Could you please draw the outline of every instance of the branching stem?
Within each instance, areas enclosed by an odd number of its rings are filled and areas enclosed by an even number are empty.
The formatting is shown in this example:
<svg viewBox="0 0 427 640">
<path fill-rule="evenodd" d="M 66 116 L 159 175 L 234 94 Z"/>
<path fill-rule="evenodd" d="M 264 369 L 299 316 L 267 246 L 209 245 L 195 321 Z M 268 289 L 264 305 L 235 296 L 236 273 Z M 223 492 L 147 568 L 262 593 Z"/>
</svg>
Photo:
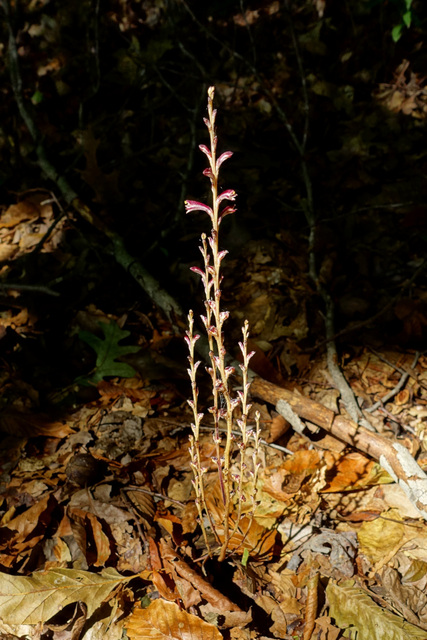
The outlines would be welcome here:
<svg viewBox="0 0 427 640">
<path fill-rule="evenodd" d="M 201 151 L 207 156 L 209 165 L 203 173 L 211 182 L 212 206 L 196 201 L 185 201 L 186 212 L 203 211 L 209 215 L 211 222 L 210 237 L 202 233 L 200 249 L 203 257 L 204 271 L 196 266 L 191 269 L 201 277 L 204 288 L 204 298 L 205 314 L 201 318 L 208 336 L 210 361 L 207 371 L 211 379 L 213 402 L 208 410 L 213 417 L 214 429 L 215 456 L 213 460 L 217 468 L 218 480 L 222 502 L 222 523 L 214 521 L 206 500 L 203 477 L 205 472 L 201 464 L 200 435 L 200 425 L 203 415 L 198 410 L 198 395 L 196 372 L 200 362 L 194 362 L 194 345 L 199 337 L 193 334 L 193 311 L 188 315 L 189 327 L 186 338 L 189 349 L 189 372 L 192 388 L 192 398 L 189 402 L 193 412 L 192 436 L 190 440 L 190 451 L 198 513 L 207 550 L 212 555 L 204 520 L 204 514 L 220 547 L 219 560 L 223 562 L 229 550 L 231 540 L 238 530 L 243 513 L 242 504 L 244 500 L 243 487 L 246 466 L 244 460 L 249 438 L 247 427 L 248 414 L 251 406 L 248 402 L 249 383 L 248 378 L 249 361 L 253 354 L 247 352 L 249 326 L 247 320 L 242 328 L 243 339 L 239 346 L 241 350 L 243 362 L 240 366 L 243 379 L 243 391 L 239 391 L 237 397 L 233 397 L 230 385 L 230 378 L 235 372 L 234 368 L 227 365 L 223 326 L 229 315 L 228 311 L 223 311 L 221 305 L 221 263 L 227 252 L 219 249 L 219 232 L 222 219 L 227 215 L 233 214 L 236 209 L 231 205 L 222 206 L 223 201 L 235 201 L 236 192 L 231 189 L 218 193 L 218 184 L 220 168 L 223 162 L 233 155 L 229 150 L 217 158 L 216 111 L 213 107 L 214 87 L 209 87 L 208 92 L 208 116 L 204 121 L 209 133 L 209 147 L 200 144 Z M 237 446 L 240 453 L 238 465 L 239 473 L 232 477 L 231 469 L 234 455 L 234 413 L 239 406 L 242 416 L 237 422 L 241 436 Z M 256 462 L 260 437 L 259 426 L 259 416 L 256 422 L 254 469 L 251 473 L 254 479 L 252 501 L 254 507 L 258 466 Z M 233 524 L 234 496 L 238 500 L 237 513 Z M 224 444 L 220 424 L 225 421 L 226 431 Z"/>
</svg>

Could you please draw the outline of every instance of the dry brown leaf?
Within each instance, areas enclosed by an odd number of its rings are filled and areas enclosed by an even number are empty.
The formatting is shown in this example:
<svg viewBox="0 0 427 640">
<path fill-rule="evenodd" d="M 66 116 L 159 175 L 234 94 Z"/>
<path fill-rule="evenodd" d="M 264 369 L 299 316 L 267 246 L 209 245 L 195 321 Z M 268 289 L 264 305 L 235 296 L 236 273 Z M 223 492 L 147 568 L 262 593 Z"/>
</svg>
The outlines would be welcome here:
<svg viewBox="0 0 427 640">
<path fill-rule="evenodd" d="M 379 483 L 384 474 L 377 463 L 367 458 L 362 454 L 358 452 L 352 452 L 342 457 L 328 473 L 328 481 L 325 487 L 322 491 L 327 493 L 332 492 L 339 492 L 353 490 Z M 330 475 L 333 478 L 329 479 Z"/>
<path fill-rule="evenodd" d="M 276 530 L 270 530 L 264 527 L 254 519 L 251 520 L 248 516 L 242 514 L 239 521 L 238 526 L 234 534 L 229 541 L 228 545 L 228 549 L 241 555 L 246 548 L 249 551 L 251 558 L 256 560 L 265 561 L 271 559 L 277 551 L 276 546 L 277 534 Z M 223 504 L 219 486 L 217 485 L 207 493 L 206 500 L 207 508 L 215 523 L 217 535 L 222 543 L 224 539 Z M 234 530 L 237 516 L 236 506 L 229 520 L 229 528 L 230 532 Z"/>
<path fill-rule="evenodd" d="M 402 578 L 396 570 L 389 567 L 384 567 L 381 573 L 382 582 L 387 598 L 391 603 L 404 617 L 409 622 L 427 629 L 427 596 L 424 591 L 410 584 L 402 584 Z"/>
<path fill-rule="evenodd" d="M 65 623 L 59 624 L 55 624 L 55 621 L 45 625 L 45 627 L 54 633 L 54 640 L 79 640 L 83 628 L 87 618 L 87 606 L 82 602 L 75 603 L 73 614 L 69 617 Z"/>
<path fill-rule="evenodd" d="M 3 243 L 0 242 L 0 262 L 5 262 L 11 260 L 18 251 L 18 247 L 14 245 L 10 245 Z"/>
<path fill-rule="evenodd" d="M 313 637 L 318 638 L 321 640 L 337 640 L 341 633 L 341 629 L 333 625 L 329 616 L 322 616 L 316 619 L 316 628 L 315 626 Z"/>
<path fill-rule="evenodd" d="M 139 604 L 126 622 L 126 632 L 131 640 L 146 640 L 150 638 L 154 640 L 222 640 L 222 635 L 215 626 L 207 623 L 197 617 L 179 609 L 177 604 L 158 599 L 151 603 L 148 608 L 142 609 Z"/>
<path fill-rule="evenodd" d="M 172 564 L 175 572 L 181 577 L 187 579 L 197 589 L 198 589 L 205 599 L 214 606 L 216 610 L 229 611 L 240 611 L 240 608 L 215 588 L 205 579 L 176 554 L 166 543 L 162 538 L 160 544 L 163 561 L 169 565 Z"/>
<path fill-rule="evenodd" d="M 50 516 L 52 511 L 57 505 L 57 500 L 53 493 L 47 495 L 42 499 L 24 512 L 9 521 L 5 526 L 0 528 L 0 538 L 3 542 L 0 548 L 4 551 L 0 556 L 0 563 L 4 566 L 10 567 L 24 555 L 29 553 L 45 536 L 46 528 L 50 522 Z"/>
<path fill-rule="evenodd" d="M 16 204 L 12 205 L 1 215 L 0 222 L 0 228 L 12 228 L 24 221 L 37 218 L 40 214 L 39 210 L 34 203 L 28 202 L 24 200 Z"/>
<path fill-rule="evenodd" d="M 99 566 L 101 567 L 105 565 L 111 554 L 110 541 L 104 532 L 103 532 L 101 523 L 94 514 L 88 513 L 87 518 L 91 525 L 93 537 L 96 547 L 96 551 L 97 555 L 96 559 L 93 563 L 94 566 Z"/>
<path fill-rule="evenodd" d="M 153 584 L 158 592 L 161 598 L 165 600 L 174 602 L 180 599 L 180 594 L 177 589 L 169 587 L 165 580 L 166 574 L 167 573 L 156 570 L 153 570 L 151 579 Z"/>
<path fill-rule="evenodd" d="M 284 417 L 279 414 L 273 417 L 270 427 L 268 436 L 266 440 L 270 443 L 275 442 L 285 433 L 289 430 L 290 424 L 286 421 Z"/>
<path fill-rule="evenodd" d="M 315 626 L 315 621 L 317 613 L 318 603 L 318 596 L 319 574 L 317 572 L 311 577 L 310 577 L 307 583 L 307 598 L 306 602 L 305 625 L 303 637 L 303 640 L 310 640 Z"/>
<path fill-rule="evenodd" d="M 318 452 L 313 450 L 304 449 L 298 451 L 290 458 L 283 463 L 283 468 L 292 474 L 298 475 L 301 474 L 309 475 L 315 472 L 319 466 L 320 456 Z"/>
<path fill-rule="evenodd" d="M 63 438 L 74 431 L 65 423 L 58 421 L 54 421 L 41 414 L 32 414 L 9 410 L 5 410 L 0 413 L 0 431 L 16 436 L 29 437 L 47 436 L 54 438 Z"/>
<path fill-rule="evenodd" d="M 417 536 L 417 530 L 405 526 L 398 511 L 394 508 L 384 514 L 384 518 L 379 518 L 370 522 L 363 522 L 357 534 L 360 546 L 360 551 L 364 554 L 374 563 L 384 566 L 408 540 Z"/>
</svg>

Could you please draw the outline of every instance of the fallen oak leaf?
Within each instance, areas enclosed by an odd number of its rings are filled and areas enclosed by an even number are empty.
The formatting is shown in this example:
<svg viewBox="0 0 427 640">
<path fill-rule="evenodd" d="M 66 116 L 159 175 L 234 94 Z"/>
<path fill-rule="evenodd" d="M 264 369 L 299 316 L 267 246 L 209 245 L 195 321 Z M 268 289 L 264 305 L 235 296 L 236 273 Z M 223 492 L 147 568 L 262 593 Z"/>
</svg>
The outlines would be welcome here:
<svg viewBox="0 0 427 640">
<path fill-rule="evenodd" d="M 85 342 L 95 351 L 97 356 L 95 369 L 92 375 L 85 376 L 81 376 L 75 380 L 76 384 L 86 385 L 98 383 L 106 377 L 132 377 L 136 375 L 135 368 L 124 362 L 118 361 L 119 358 L 139 351 L 139 347 L 128 345 L 119 345 L 119 343 L 130 335 L 129 331 L 121 329 L 115 322 L 110 323 L 100 322 L 98 324 L 104 335 L 103 339 L 96 335 L 88 331 L 79 331 L 79 338 Z"/>
</svg>

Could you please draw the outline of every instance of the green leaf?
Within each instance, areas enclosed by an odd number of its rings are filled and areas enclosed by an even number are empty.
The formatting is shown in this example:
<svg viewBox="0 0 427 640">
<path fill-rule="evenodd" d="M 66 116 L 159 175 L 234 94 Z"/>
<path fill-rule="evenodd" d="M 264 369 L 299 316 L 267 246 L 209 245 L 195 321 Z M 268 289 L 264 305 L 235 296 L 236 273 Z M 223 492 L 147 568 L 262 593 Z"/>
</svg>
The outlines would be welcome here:
<svg viewBox="0 0 427 640">
<path fill-rule="evenodd" d="M 244 548 L 241 562 L 242 566 L 246 567 L 249 557 L 249 550 L 246 548 Z"/>
<path fill-rule="evenodd" d="M 393 28 L 391 33 L 393 41 L 396 42 L 397 42 L 400 40 L 402 33 L 403 28 L 403 24 L 398 24 L 400 25 L 397 25 Z"/>
<path fill-rule="evenodd" d="M 404 23 L 408 29 L 411 25 L 412 19 L 412 13 L 411 11 L 407 11 L 404 15 L 403 13 L 402 19 Z"/>
<path fill-rule="evenodd" d="M 107 377 L 133 377 L 136 373 L 135 369 L 130 365 L 123 362 L 117 362 L 117 359 L 131 353 L 139 352 L 139 347 L 130 345 L 121 347 L 118 343 L 129 336 L 130 332 L 119 328 L 116 322 L 108 323 L 98 323 L 104 335 L 104 339 L 90 332 L 84 331 L 79 332 L 79 337 L 91 347 L 95 351 L 97 355 L 95 371 L 91 376 L 79 378 L 75 381 L 81 384 L 96 383 Z"/>
<path fill-rule="evenodd" d="M 38 571 L 27 577 L 2 574 L 0 582 L 0 618 L 8 625 L 35 624 L 46 621 L 67 605 L 79 601 L 85 602 L 88 609 L 87 613 L 88 619 L 93 613 L 117 586 L 121 582 L 127 582 L 130 578 L 123 577 L 111 567 L 98 574 L 86 571 L 62 568 L 54 568 L 46 571 Z"/>
<path fill-rule="evenodd" d="M 44 97 L 43 93 L 42 93 L 38 90 L 36 90 L 33 94 L 31 98 L 31 103 L 32 101 L 33 105 L 37 105 L 41 103 L 43 101 Z"/>
</svg>

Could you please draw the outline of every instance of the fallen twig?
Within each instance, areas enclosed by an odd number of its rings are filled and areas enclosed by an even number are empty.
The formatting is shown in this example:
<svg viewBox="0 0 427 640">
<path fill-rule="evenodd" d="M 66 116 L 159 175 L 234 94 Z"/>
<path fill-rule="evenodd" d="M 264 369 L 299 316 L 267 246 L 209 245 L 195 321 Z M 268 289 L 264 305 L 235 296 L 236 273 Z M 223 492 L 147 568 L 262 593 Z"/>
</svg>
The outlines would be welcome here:
<svg viewBox="0 0 427 640">
<path fill-rule="evenodd" d="M 341 441 L 354 447 L 376 460 L 393 478 L 402 489 L 423 518 L 427 521 L 427 476 L 404 446 L 398 442 L 394 442 L 377 433 L 373 433 L 351 420 L 335 414 L 321 404 L 275 385 L 260 378 L 255 378 L 251 387 L 251 394 L 274 405 L 277 411 L 286 418 L 286 402 L 299 417 L 314 423 Z"/>
<path fill-rule="evenodd" d="M 366 410 L 369 414 L 381 407 L 392 398 L 403 388 L 407 381 L 410 376 L 410 372 L 403 371 L 400 379 L 396 386 L 392 389 L 373 405 Z M 414 369 L 418 361 L 420 355 L 419 352 L 416 352 L 413 362 L 411 365 L 411 369 Z"/>
</svg>

